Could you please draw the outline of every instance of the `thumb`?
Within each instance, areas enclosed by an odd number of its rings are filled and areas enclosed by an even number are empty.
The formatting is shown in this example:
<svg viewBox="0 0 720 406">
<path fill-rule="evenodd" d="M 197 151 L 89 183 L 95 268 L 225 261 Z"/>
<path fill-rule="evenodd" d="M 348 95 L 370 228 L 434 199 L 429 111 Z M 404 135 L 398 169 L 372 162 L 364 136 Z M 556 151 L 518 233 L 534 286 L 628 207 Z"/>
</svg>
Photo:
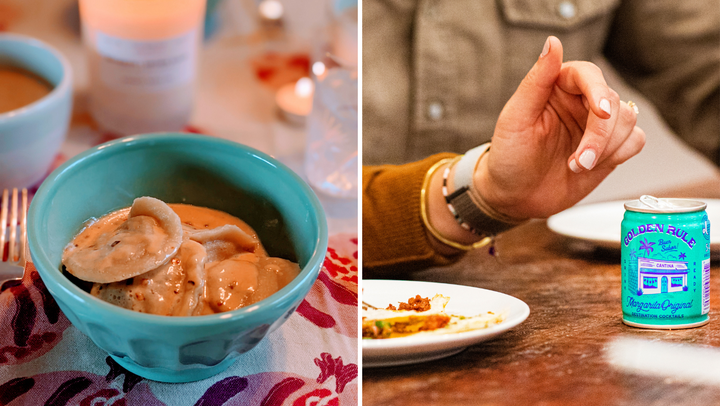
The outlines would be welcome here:
<svg viewBox="0 0 720 406">
<path fill-rule="evenodd" d="M 560 40 L 553 36 L 549 36 L 546 41 L 541 54 L 536 63 L 524 78 L 516 91 L 505 106 L 507 112 L 519 128 L 524 128 L 534 124 L 545 108 L 562 67 L 563 49 Z"/>
</svg>

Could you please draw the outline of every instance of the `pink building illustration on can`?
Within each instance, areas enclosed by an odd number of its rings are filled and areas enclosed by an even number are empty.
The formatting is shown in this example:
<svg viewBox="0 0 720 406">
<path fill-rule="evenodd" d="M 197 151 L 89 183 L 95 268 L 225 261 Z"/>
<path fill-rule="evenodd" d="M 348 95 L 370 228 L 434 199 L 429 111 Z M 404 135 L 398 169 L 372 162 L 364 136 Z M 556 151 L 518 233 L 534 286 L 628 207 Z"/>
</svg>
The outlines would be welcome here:
<svg viewBox="0 0 720 406">
<path fill-rule="evenodd" d="M 687 262 L 651 259 L 647 258 L 638 258 L 638 295 L 668 293 L 684 291 L 688 291 L 688 269 Z"/>
</svg>

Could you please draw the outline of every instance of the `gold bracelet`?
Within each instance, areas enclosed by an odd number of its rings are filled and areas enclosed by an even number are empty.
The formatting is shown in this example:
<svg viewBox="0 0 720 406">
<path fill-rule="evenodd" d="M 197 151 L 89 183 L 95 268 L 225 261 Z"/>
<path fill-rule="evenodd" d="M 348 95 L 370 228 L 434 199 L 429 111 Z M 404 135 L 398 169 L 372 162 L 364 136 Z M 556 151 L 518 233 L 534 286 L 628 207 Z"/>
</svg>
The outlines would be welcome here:
<svg viewBox="0 0 720 406">
<path fill-rule="evenodd" d="M 468 251 L 489 245 L 493 241 L 493 237 L 488 236 L 475 243 L 470 245 L 466 245 L 450 240 L 442 235 L 430 224 L 427 213 L 427 204 L 426 200 L 427 190 L 430 184 L 432 177 L 437 170 L 444 164 L 452 161 L 454 159 L 448 158 L 435 163 L 426 173 L 421 192 L 421 215 L 424 225 L 437 240 L 451 247 L 464 251 Z"/>
</svg>

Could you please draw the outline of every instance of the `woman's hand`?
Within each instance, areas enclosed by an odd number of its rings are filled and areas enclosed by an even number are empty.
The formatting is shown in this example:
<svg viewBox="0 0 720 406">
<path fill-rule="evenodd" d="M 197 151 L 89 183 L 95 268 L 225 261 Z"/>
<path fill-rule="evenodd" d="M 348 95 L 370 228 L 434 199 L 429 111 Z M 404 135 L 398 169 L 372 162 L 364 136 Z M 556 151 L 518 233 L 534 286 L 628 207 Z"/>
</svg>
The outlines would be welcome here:
<svg viewBox="0 0 720 406">
<path fill-rule="evenodd" d="M 570 207 L 587 195 L 618 165 L 640 152 L 645 142 L 645 133 L 636 125 L 636 115 L 631 107 L 620 101 L 618 94 L 608 87 L 599 68 L 590 62 L 562 62 L 563 54 L 561 41 L 554 37 L 549 37 L 540 57 L 501 112 L 495 130 L 490 151 L 483 157 L 474 174 L 474 185 L 487 203 L 501 213 L 517 219 L 544 218 Z"/>
</svg>

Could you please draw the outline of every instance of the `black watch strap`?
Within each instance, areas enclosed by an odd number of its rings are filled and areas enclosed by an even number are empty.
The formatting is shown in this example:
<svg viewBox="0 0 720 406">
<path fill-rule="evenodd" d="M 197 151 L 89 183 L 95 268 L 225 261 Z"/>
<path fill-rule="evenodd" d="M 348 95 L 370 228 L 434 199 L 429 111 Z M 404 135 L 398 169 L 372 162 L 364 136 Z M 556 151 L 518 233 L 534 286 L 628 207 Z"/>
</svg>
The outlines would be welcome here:
<svg viewBox="0 0 720 406">
<path fill-rule="evenodd" d="M 496 235 L 512 228 L 521 223 L 519 222 L 507 222 L 496 219 L 489 216 L 480 208 L 480 204 L 474 200 L 467 186 L 463 186 L 446 197 L 446 202 L 454 207 L 456 214 L 460 221 L 464 222 L 478 234 L 489 235 Z"/>
</svg>

